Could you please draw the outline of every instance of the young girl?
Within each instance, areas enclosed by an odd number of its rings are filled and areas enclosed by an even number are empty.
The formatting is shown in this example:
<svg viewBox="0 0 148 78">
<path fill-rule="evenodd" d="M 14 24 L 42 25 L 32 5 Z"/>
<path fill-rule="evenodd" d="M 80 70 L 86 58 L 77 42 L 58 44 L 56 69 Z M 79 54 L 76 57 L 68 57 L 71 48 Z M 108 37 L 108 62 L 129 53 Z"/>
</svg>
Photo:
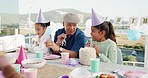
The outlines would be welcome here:
<svg viewBox="0 0 148 78">
<path fill-rule="evenodd" d="M 50 27 L 50 22 L 46 23 L 45 24 L 45 19 L 41 11 L 41 9 L 40 9 L 35 25 L 35 30 L 37 34 L 37 37 L 33 46 L 25 49 L 31 52 L 35 52 L 35 50 L 43 51 L 44 55 L 46 52 L 47 54 L 49 50 L 48 49 L 45 45 L 45 42 L 50 39 L 50 35 L 52 34 L 46 32 L 46 29 L 49 25 Z"/>
<path fill-rule="evenodd" d="M 100 24 L 95 26 L 91 26 L 91 33 L 92 39 L 93 41 L 97 41 L 96 44 L 93 45 L 94 49 L 95 48 L 97 56 L 102 62 L 117 63 L 117 47 L 116 43 L 115 34 L 113 29 L 113 25 L 109 22 L 106 21 Z"/>
<path fill-rule="evenodd" d="M 48 49 L 45 45 L 44 43 L 49 39 L 50 39 L 50 34 L 49 33 L 45 33 L 47 27 L 50 26 L 50 22 L 46 23 L 35 23 L 35 30 L 37 34 L 37 37 L 33 46 L 29 48 L 27 48 L 25 49 L 31 52 L 34 52 L 37 48 L 39 51 L 39 48 L 42 52 L 43 50 L 43 53 L 48 53 Z"/>
</svg>

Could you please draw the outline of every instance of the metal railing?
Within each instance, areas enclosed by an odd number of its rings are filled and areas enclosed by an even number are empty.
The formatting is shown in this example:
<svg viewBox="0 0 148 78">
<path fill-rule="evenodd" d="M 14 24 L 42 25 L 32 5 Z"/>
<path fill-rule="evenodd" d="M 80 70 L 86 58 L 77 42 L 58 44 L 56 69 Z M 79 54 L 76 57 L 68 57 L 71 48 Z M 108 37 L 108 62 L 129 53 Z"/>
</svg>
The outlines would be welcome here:
<svg viewBox="0 0 148 78">
<path fill-rule="evenodd" d="M 144 62 L 139 62 L 127 61 L 123 61 L 123 65 L 128 65 L 133 66 L 144 67 Z"/>
</svg>

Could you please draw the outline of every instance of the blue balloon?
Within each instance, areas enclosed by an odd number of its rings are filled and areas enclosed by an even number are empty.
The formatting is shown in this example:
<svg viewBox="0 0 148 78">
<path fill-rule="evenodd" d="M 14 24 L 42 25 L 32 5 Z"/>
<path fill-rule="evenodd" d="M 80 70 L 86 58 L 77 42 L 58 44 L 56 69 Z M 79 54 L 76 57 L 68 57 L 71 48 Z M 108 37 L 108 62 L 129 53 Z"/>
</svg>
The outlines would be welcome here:
<svg viewBox="0 0 148 78">
<path fill-rule="evenodd" d="M 44 32 L 47 34 L 51 34 L 52 31 L 51 28 L 47 27 L 46 31 Z"/>
<path fill-rule="evenodd" d="M 60 23 L 56 23 L 58 29 L 64 28 L 62 27 L 64 26 Z"/>
<path fill-rule="evenodd" d="M 140 32 L 136 30 L 128 30 L 127 38 L 130 40 L 134 41 L 138 40 L 141 36 Z"/>
</svg>

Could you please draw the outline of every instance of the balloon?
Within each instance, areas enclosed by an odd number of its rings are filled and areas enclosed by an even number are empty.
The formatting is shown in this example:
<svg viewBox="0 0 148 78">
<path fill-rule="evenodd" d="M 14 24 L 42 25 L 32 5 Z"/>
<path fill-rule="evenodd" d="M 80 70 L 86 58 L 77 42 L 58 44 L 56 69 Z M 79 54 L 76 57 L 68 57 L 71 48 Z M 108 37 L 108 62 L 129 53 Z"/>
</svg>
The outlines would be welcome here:
<svg viewBox="0 0 148 78">
<path fill-rule="evenodd" d="M 91 28 L 85 28 L 84 34 L 88 37 L 91 37 L 90 32 L 91 34 Z"/>
<path fill-rule="evenodd" d="M 136 30 L 140 31 L 139 26 L 134 25 L 136 24 L 131 24 L 130 27 L 131 30 Z"/>
<path fill-rule="evenodd" d="M 87 37 L 91 37 L 90 33 L 91 33 L 92 20 L 90 19 L 88 19 L 85 24 L 86 24 L 85 27 L 84 33 Z"/>
<path fill-rule="evenodd" d="M 130 40 L 134 41 L 139 39 L 141 36 L 140 32 L 136 30 L 128 30 L 127 38 Z"/>
<path fill-rule="evenodd" d="M 92 24 L 92 20 L 90 19 L 88 19 L 85 24 L 87 25 L 84 27 L 88 28 L 91 28 Z"/>
<path fill-rule="evenodd" d="M 62 24 L 58 22 L 57 24 L 56 22 L 56 24 L 58 28 L 59 29 L 63 28 L 63 25 Z"/>
<path fill-rule="evenodd" d="M 144 24 L 140 26 L 139 25 L 139 30 L 145 34 L 146 35 L 148 35 L 148 25 Z"/>
<path fill-rule="evenodd" d="M 52 31 L 49 26 L 48 26 L 45 32 L 45 33 L 50 34 L 51 34 Z"/>
<path fill-rule="evenodd" d="M 54 37 L 55 33 L 58 29 L 57 25 L 53 22 L 51 20 L 49 28 L 53 31 L 51 33 L 52 37 L 51 35 L 52 38 L 52 42 L 54 39 Z"/>
</svg>

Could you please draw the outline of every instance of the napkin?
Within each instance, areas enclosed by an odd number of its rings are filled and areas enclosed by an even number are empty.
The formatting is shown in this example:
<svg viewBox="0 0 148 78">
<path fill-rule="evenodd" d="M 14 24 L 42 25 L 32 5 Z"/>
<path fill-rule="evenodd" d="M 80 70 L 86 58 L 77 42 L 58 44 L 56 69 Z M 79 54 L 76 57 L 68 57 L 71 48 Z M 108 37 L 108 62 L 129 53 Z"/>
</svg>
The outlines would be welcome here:
<svg viewBox="0 0 148 78">
<path fill-rule="evenodd" d="M 148 74 L 146 72 L 135 70 L 126 70 L 119 72 L 120 75 L 125 76 L 127 77 L 125 78 L 141 78 L 144 74 Z"/>
<path fill-rule="evenodd" d="M 79 63 L 76 59 L 70 58 L 68 64 L 66 65 L 75 66 L 79 64 Z"/>
<path fill-rule="evenodd" d="M 59 55 L 51 54 L 47 54 L 43 57 L 46 59 L 50 59 L 49 60 L 60 58 L 60 56 Z"/>
</svg>

